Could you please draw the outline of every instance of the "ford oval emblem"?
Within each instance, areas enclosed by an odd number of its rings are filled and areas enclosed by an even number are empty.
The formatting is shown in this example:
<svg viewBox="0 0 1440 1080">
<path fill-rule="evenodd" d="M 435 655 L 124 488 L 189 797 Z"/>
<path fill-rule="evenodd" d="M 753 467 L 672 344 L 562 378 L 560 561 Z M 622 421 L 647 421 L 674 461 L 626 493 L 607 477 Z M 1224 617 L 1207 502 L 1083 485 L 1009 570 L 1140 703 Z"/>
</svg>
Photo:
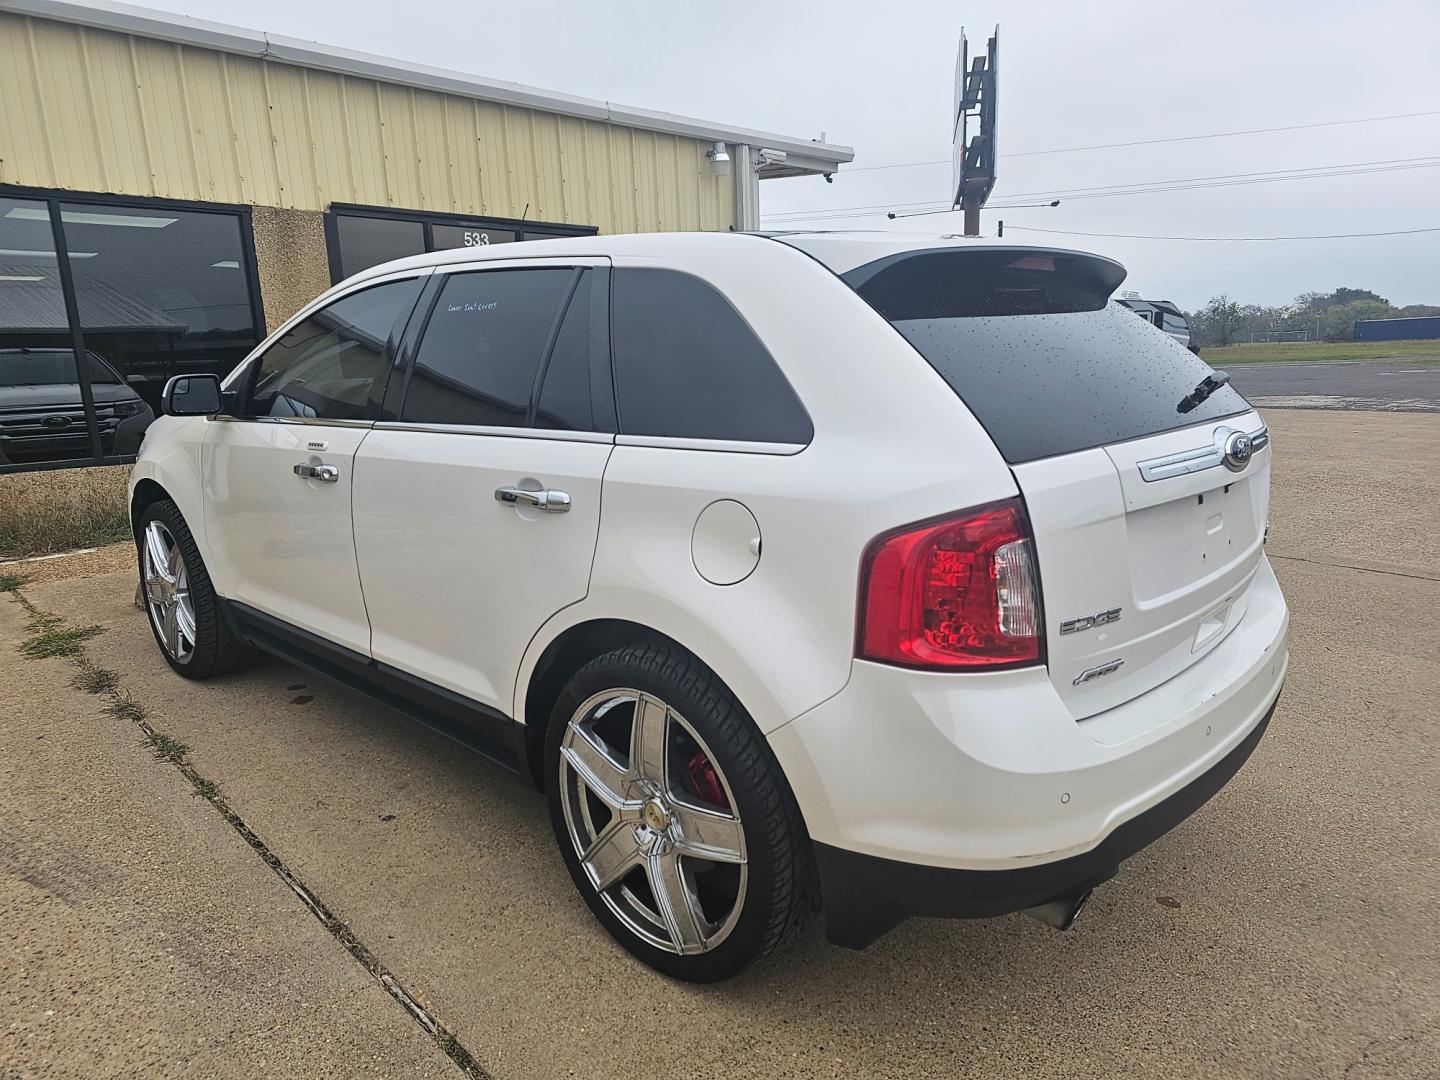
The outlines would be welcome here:
<svg viewBox="0 0 1440 1080">
<path fill-rule="evenodd" d="M 1254 452 L 1251 437 L 1243 432 L 1232 432 L 1226 438 L 1223 445 L 1223 458 L 1225 466 L 1233 471 L 1241 471 L 1249 464 Z"/>
<path fill-rule="evenodd" d="M 51 429 L 59 429 L 68 428 L 72 422 L 68 417 L 61 415 L 53 415 L 44 418 L 41 422 L 44 427 Z"/>
</svg>

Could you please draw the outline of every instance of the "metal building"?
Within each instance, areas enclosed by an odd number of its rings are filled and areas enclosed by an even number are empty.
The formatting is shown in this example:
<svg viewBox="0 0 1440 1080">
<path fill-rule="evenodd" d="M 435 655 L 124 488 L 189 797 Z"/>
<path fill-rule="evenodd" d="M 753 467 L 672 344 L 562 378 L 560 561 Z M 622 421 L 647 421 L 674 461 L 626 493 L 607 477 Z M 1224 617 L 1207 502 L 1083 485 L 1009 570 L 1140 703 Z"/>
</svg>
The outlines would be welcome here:
<svg viewBox="0 0 1440 1080">
<path fill-rule="evenodd" d="M 1359 341 L 1431 340 L 1440 338 L 1440 316 L 1421 316 L 1416 317 L 1375 320 L 1357 320 L 1354 325 L 1354 339 Z"/>
<path fill-rule="evenodd" d="M 612 104 L 100 0 L 0 0 L 0 472 L 65 463 L 119 462 L 132 457 L 168 376 L 185 371 L 226 371 L 272 329 L 332 282 L 381 261 L 427 250 L 603 232 L 757 228 L 759 179 L 831 173 L 854 157 L 850 148 Z"/>
</svg>

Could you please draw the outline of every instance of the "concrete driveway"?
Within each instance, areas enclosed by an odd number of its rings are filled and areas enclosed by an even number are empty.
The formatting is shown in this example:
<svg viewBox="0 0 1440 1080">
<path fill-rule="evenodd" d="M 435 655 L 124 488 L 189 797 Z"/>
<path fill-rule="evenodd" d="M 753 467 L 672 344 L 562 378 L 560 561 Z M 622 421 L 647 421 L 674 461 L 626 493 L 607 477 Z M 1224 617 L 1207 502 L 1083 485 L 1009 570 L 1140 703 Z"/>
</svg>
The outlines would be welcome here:
<svg viewBox="0 0 1440 1080">
<path fill-rule="evenodd" d="M 519 780 L 395 715 L 277 661 L 201 687 L 170 674 L 131 600 L 133 578 L 115 574 L 26 587 L 24 597 L 75 626 L 105 627 L 83 644 L 93 664 L 114 671 L 150 726 L 189 748 L 182 758 L 343 927 L 326 927 L 184 774 L 142 742 L 138 726 L 68 683 L 76 669 L 64 659 L 25 660 L 0 643 L 0 1076 L 217 1075 L 464 1075 L 519 1077 L 1062 1077 L 1435 1077 L 1440 1064 L 1440 729 L 1440 416 L 1289 411 L 1269 415 L 1277 452 L 1270 550 L 1294 611 L 1290 680 L 1271 729 L 1245 770 L 1199 814 L 1123 867 L 1066 935 L 1019 916 L 983 922 L 911 921 L 862 954 L 827 947 L 814 926 L 797 944 L 729 984 L 701 989 L 662 980 L 611 943 L 577 898 L 556 852 L 542 799 Z M 442 1031 L 435 1039 L 335 935 L 348 933 Z M 0 601 L 0 640 L 26 635 L 20 603 Z"/>
</svg>

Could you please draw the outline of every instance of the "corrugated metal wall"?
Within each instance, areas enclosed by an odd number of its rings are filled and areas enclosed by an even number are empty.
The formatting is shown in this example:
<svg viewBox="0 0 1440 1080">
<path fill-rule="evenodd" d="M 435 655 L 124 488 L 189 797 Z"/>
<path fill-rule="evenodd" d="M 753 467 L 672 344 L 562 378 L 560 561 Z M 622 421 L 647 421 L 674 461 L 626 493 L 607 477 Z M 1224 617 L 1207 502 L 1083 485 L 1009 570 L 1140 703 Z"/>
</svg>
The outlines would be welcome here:
<svg viewBox="0 0 1440 1080">
<path fill-rule="evenodd" d="M 0 12 L 0 183 L 320 210 L 334 201 L 518 219 L 529 202 L 530 219 L 599 226 L 601 233 L 728 228 L 735 221 L 733 178 L 714 176 L 700 141 L 311 70 Z"/>
<path fill-rule="evenodd" d="M 1359 320 L 1354 325 L 1354 336 L 1357 341 L 1414 340 L 1440 339 L 1440 316 L 1429 316 L 1376 320 Z"/>
</svg>

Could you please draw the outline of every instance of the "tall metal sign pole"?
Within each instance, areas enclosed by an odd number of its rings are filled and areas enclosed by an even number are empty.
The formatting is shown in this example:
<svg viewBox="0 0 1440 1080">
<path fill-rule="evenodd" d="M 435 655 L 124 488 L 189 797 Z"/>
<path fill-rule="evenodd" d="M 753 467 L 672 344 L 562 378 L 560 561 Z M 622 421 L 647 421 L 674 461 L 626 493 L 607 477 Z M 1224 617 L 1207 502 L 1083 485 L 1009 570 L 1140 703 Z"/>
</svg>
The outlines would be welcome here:
<svg viewBox="0 0 1440 1080">
<path fill-rule="evenodd" d="M 998 24 L 987 44 L 986 52 L 971 59 L 968 52 L 968 42 L 962 28 L 957 54 L 954 95 L 954 123 L 952 133 L 952 156 L 953 206 L 964 210 L 964 233 L 968 236 L 980 236 L 980 211 L 994 187 L 996 172 L 996 102 L 998 39 Z M 967 127 L 972 117 L 977 123 L 976 135 L 967 141 Z"/>
</svg>

